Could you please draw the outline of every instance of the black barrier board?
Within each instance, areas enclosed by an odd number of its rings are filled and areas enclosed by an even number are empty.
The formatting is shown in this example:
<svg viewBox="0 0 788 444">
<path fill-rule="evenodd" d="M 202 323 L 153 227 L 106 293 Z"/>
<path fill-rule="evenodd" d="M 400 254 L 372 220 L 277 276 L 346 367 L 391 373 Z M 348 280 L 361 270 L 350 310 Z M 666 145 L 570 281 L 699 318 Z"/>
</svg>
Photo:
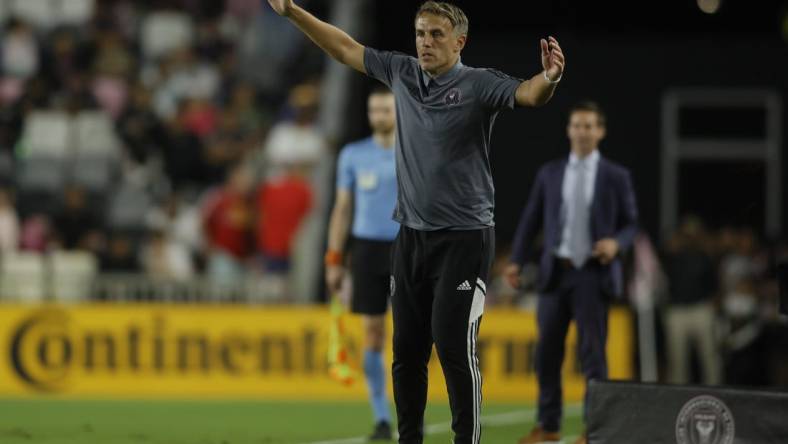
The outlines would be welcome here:
<svg viewBox="0 0 788 444">
<path fill-rule="evenodd" d="M 589 412 L 588 435 L 590 444 L 788 444 L 788 392 L 778 392 L 746 390 L 726 387 L 720 388 L 593 381 L 589 387 Z"/>
</svg>

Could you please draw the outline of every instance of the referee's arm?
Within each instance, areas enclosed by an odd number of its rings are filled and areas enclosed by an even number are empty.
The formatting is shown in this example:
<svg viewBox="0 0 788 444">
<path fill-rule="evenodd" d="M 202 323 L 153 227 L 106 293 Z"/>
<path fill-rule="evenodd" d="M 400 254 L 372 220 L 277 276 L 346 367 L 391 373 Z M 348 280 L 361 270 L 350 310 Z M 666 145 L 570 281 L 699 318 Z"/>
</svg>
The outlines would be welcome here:
<svg viewBox="0 0 788 444">
<path fill-rule="evenodd" d="M 565 64 L 565 59 L 561 49 L 556 39 L 550 36 L 547 40 L 541 39 L 541 54 L 542 64 L 544 71 L 521 83 L 516 92 L 516 103 L 520 106 L 529 106 L 534 107 L 544 105 L 550 100 L 563 73 Z"/>
<path fill-rule="evenodd" d="M 364 46 L 359 43 L 342 30 L 334 26 L 320 20 L 302 8 L 298 6 L 291 0 L 267 0 L 272 8 L 280 15 L 286 17 L 316 44 L 330 56 L 339 62 L 348 66 L 366 75 L 366 70 L 364 66 Z"/>
<path fill-rule="evenodd" d="M 331 214 L 328 232 L 328 251 L 340 258 L 344 257 L 344 250 L 349 234 L 353 211 L 353 198 L 350 190 L 341 188 L 337 188 L 335 202 Z M 329 290 L 334 292 L 340 289 L 344 272 L 344 268 L 340 259 L 339 263 L 326 262 L 326 279 Z"/>
</svg>

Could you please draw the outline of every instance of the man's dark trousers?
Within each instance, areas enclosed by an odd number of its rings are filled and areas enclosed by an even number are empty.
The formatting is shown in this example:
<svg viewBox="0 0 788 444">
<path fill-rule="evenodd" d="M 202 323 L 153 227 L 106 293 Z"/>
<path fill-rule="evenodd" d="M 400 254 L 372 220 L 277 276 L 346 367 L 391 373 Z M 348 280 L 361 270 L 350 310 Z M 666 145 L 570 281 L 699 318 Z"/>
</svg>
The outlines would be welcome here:
<svg viewBox="0 0 788 444">
<path fill-rule="evenodd" d="M 554 279 L 554 283 L 538 297 L 537 319 L 539 339 L 536 350 L 536 368 L 539 378 L 539 422 L 546 431 L 559 431 L 562 414 L 562 398 L 561 369 L 565 353 L 565 341 L 571 319 L 576 321 L 578 354 L 582 370 L 587 380 L 597 379 L 602 380 L 607 379 L 607 365 L 605 355 L 605 347 L 607 335 L 608 299 L 604 294 L 598 262 L 592 259 L 578 270 L 567 260 L 556 258 Z"/>
<path fill-rule="evenodd" d="M 399 442 L 403 444 L 421 444 L 423 440 L 423 421 L 427 395 L 427 366 L 434 341 L 446 381 L 452 415 L 452 429 L 455 435 L 454 444 L 478 444 L 481 438 L 480 417 L 482 383 L 476 345 L 484 304 L 487 276 L 491 267 L 494 251 L 494 229 L 420 231 L 402 226 L 392 250 L 392 311 L 394 324 L 393 339 L 393 384 L 398 418 Z"/>
</svg>

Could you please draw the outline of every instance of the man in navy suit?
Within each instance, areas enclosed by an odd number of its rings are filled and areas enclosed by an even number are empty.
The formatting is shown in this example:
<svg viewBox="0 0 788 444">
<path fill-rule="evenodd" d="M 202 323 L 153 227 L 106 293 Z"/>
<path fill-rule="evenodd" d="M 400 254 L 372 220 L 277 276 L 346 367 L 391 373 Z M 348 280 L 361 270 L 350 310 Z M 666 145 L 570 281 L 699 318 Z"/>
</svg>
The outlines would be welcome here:
<svg viewBox="0 0 788 444">
<path fill-rule="evenodd" d="M 571 155 L 546 164 L 539 171 L 516 232 L 511 261 L 505 272 L 507 280 L 515 287 L 520 286 L 520 274 L 523 264 L 531 258 L 536 236 L 541 231 L 544 239 L 538 278 L 539 299 L 537 312 L 538 340 L 536 351 L 536 368 L 539 385 L 539 400 L 537 424 L 529 435 L 520 440 L 520 444 L 560 442 L 560 424 L 562 413 L 561 369 L 564 356 L 564 344 L 570 321 L 575 320 L 578 333 L 578 350 L 582 369 L 587 380 L 607 378 L 606 345 L 608 309 L 610 300 L 621 295 L 623 287 L 621 253 L 630 247 L 635 234 L 638 212 L 629 171 L 599 155 L 598 145 L 605 135 L 605 115 L 596 103 L 582 102 L 570 109 L 567 131 L 571 146 Z M 586 436 L 581 436 L 576 443 L 586 443 Z"/>
</svg>

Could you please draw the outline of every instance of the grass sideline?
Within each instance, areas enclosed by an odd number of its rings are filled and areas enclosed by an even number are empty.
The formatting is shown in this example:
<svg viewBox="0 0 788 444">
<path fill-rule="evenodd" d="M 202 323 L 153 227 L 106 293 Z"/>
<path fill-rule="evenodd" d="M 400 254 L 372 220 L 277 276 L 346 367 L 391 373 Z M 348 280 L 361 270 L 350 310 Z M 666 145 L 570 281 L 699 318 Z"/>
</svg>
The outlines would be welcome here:
<svg viewBox="0 0 788 444">
<path fill-rule="evenodd" d="M 281 444 L 346 443 L 365 442 L 362 438 L 370 432 L 372 423 L 369 407 L 361 402 L 233 401 L 179 401 L 53 400 L 16 400 L 0 399 L 0 442 L 7 444 L 144 444 Z M 533 409 L 523 404 L 484 404 L 483 409 L 483 441 L 490 443 L 514 443 L 533 426 Z M 424 444 L 444 444 L 450 440 L 450 414 L 447 404 L 431 404 L 426 411 L 427 437 Z M 580 408 L 573 406 L 566 409 L 564 436 L 577 435 L 581 431 Z"/>
</svg>

